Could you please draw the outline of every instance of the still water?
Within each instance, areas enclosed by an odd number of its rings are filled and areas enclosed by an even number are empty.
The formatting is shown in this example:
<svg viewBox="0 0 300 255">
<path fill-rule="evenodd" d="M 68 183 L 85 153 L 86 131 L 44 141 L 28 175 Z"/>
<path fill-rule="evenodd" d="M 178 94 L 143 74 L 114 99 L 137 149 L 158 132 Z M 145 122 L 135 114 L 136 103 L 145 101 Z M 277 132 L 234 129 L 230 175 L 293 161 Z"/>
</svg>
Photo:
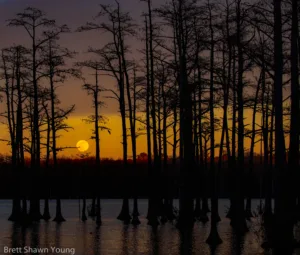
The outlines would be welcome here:
<svg viewBox="0 0 300 255">
<path fill-rule="evenodd" d="M 161 226 L 155 231 L 148 225 L 145 217 L 147 210 L 147 200 L 143 199 L 139 200 L 139 206 L 141 225 L 134 227 L 132 225 L 126 226 L 116 219 L 121 207 L 121 200 L 107 200 L 102 200 L 102 219 L 103 223 L 101 227 L 97 228 L 95 222 L 90 218 L 84 223 L 79 220 L 79 205 L 78 200 L 63 200 L 62 203 L 63 214 L 67 221 L 60 224 L 51 221 L 47 222 L 42 221 L 26 229 L 17 226 L 6 220 L 9 216 L 11 208 L 11 201 L 5 200 L 0 200 L 0 254 L 34 254 L 46 255 L 63 254 L 67 255 L 71 254 L 80 255 L 166 255 L 206 255 L 210 254 L 221 255 L 236 255 L 240 254 L 247 255 L 272 254 L 263 250 L 260 246 L 262 241 L 256 233 L 258 226 L 258 219 L 254 219 L 249 224 L 250 230 L 242 240 L 237 240 L 233 233 L 232 233 L 229 220 L 225 218 L 226 212 L 229 205 L 229 201 L 224 199 L 219 201 L 220 216 L 222 220 L 218 225 L 219 233 L 224 242 L 213 252 L 205 242 L 206 239 L 209 234 L 210 222 L 204 224 L 197 222 L 194 227 L 193 234 L 189 237 L 180 235 L 175 226 L 170 223 Z M 55 200 L 50 201 L 50 207 L 51 217 L 55 212 Z M 13 251 L 16 253 L 8 253 L 7 248 L 23 248 Z M 253 208 L 256 209 L 258 205 L 258 200 L 253 201 Z M 300 253 L 300 251 L 295 251 L 295 255 Z M 176 207 L 179 201 L 175 201 Z M 35 248 L 40 248 L 40 252 Z M 90 204 L 89 200 L 86 204 Z"/>
</svg>

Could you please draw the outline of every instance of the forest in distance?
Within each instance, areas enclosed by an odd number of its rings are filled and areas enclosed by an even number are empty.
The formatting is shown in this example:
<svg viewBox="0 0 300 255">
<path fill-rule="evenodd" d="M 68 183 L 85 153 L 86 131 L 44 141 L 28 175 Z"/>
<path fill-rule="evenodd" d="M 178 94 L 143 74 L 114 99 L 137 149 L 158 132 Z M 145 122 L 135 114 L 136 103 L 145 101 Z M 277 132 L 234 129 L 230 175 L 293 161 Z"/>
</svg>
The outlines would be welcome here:
<svg viewBox="0 0 300 255">
<path fill-rule="evenodd" d="M 22 175 L 22 182 L 27 183 L 40 183 L 39 189 L 40 198 L 44 198 L 55 199 L 55 193 L 59 192 L 61 198 L 65 199 L 70 198 L 74 199 L 80 197 L 80 190 L 83 190 L 88 198 L 93 198 L 93 186 L 98 186 L 100 198 L 121 198 L 125 190 L 131 198 L 133 195 L 134 186 L 139 198 L 147 198 L 151 190 L 151 186 L 149 179 L 147 165 L 147 153 L 142 153 L 137 157 L 136 170 L 132 169 L 132 160 L 128 160 L 129 165 L 126 171 L 123 171 L 123 167 L 122 160 L 105 159 L 101 159 L 101 171 L 97 171 L 94 157 L 75 158 L 58 158 L 58 165 L 55 170 L 45 167 L 45 161 L 41 161 L 41 168 L 38 176 L 32 181 L 30 176 Z M 178 188 L 180 181 L 180 167 L 179 160 L 174 164 L 171 158 L 168 162 L 168 169 L 161 169 L 159 180 L 155 181 L 156 188 L 157 192 L 162 193 L 167 192 L 174 198 L 178 198 Z M 0 157 L 0 163 L 1 167 L 0 178 L 6 180 L 0 188 L 0 198 L 5 199 L 11 199 L 14 193 L 13 184 L 15 178 L 11 170 L 10 158 L 6 159 Z M 262 157 L 256 155 L 254 158 L 254 166 L 250 188 L 251 198 L 263 198 L 263 177 L 261 174 L 263 171 Z M 222 170 L 217 176 L 218 186 L 218 198 L 230 198 L 231 173 L 227 166 L 227 161 L 226 156 L 224 154 Z M 204 181 L 203 195 L 208 198 L 210 197 L 209 186 L 209 172 L 205 172 L 202 177 Z M 27 188 L 21 192 L 25 197 L 29 197 L 30 189 Z M 29 158 L 26 165 L 30 166 Z M 207 162 L 207 168 L 209 168 L 209 162 Z M 216 157 L 215 162 L 219 162 Z M 194 198 L 196 197 L 194 192 Z"/>
<path fill-rule="evenodd" d="M 167 0 L 156 6 L 149 0 L 141 0 L 137 3 L 143 7 L 140 24 L 133 19 L 131 13 L 123 9 L 121 0 L 107 5 L 99 3 L 99 8 L 83 26 L 71 29 L 65 24 L 61 25 L 47 16 L 45 11 L 29 6 L 4 22 L 12 29 L 23 29 L 26 34 L 27 45 L 17 44 L 1 49 L 0 71 L 1 117 L 9 132 L 9 138 L 0 140 L 10 145 L 11 154 L 0 165 L 1 181 L 7 179 L 13 202 L 9 220 L 25 226 L 37 221 L 51 219 L 49 208 L 50 193 L 56 197 L 56 212 L 53 221 L 64 222 L 61 201 L 64 187 L 62 181 L 69 179 L 77 172 L 79 176 L 75 184 L 83 201 L 81 219 L 86 222 L 86 198 L 92 198 L 91 215 L 95 216 L 95 225 L 101 226 L 101 198 L 106 189 L 113 189 L 113 181 L 118 179 L 122 203 L 118 219 L 126 224 L 140 225 L 138 200 L 141 187 L 147 190 L 148 208 L 147 223 L 155 229 L 169 221 L 175 223 L 178 230 L 187 235 L 191 232 L 196 221 L 210 222 L 210 233 L 206 242 L 213 247 L 223 243 L 218 233 L 219 212 L 218 199 L 226 186 L 231 203 L 227 216 L 236 236 L 244 236 L 250 229 L 253 216 L 252 199 L 258 195 L 264 201 L 258 212 L 264 238 L 263 247 L 272 249 L 275 255 L 291 255 L 300 244 L 294 233 L 300 219 L 300 190 L 299 143 L 300 121 L 299 72 L 300 43 L 299 26 L 299 4 L 297 0 Z M 58 89 L 69 79 L 79 79 L 92 104 L 91 113 L 83 121 L 92 125 L 91 135 L 95 146 L 94 156 L 82 154 L 80 159 L 63 159 L 58 156 L 59 152 L 69 149 L 68 145 L 58 146 L 59 137 L 66 131 L 72 132 L 67 120 L 75 110 L 75 105 L 63 108 Z M 102 133 L 112 131 L 103 112 L 104 98 L 117 101 L 122 133 L 122 158 L 117 161 L 102 159 L 100 148 Z M 86 46 L 89 60 L 80 61 L 76 59 L 77 53 L 60 45 L 61 36 L 74 32 L 86 37 L 92 30 L 108 36 L 100 48 Z M 147 150 L 144 154 L 137 151 L 137 138 L 144 135 Z M 115 86 L 105 87 L 101 79 L 105 75 L 114 80 Z M 140 40 L 141 48 L 134 50 L 129 40 Z M 174 213 L 173 200 L 175 196 L 179 199 L 178 213 Z M 40 206 L 40 199 L 45 200 L 42 213 Z M 132 213 L 129 207 L 129 199 L 133 199 Z M 110 171 L 114 178 L 103 176 Z M 76 171 L 71 174 L 74 164 Z M 136 59 L 135 50 L 140 58 Z"/>
</svg>

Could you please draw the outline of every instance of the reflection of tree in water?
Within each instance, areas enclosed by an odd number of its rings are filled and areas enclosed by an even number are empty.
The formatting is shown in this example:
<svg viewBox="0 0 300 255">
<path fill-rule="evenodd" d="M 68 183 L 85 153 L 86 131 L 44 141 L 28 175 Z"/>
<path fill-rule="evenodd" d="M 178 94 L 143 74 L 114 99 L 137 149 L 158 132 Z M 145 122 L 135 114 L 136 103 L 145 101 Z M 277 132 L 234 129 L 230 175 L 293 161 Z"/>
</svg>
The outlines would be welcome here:
<svg viewBox="0 0 300 255">
<path fill-rule="evenodd" d="M 100 227 L 96 227 L 94 235 L 94 244 L 93 246 L 94 250 L 93 255 L 100 255 L 101 253 L 101 229 Z"/>
<path fill-rule="evenodd" d="M 185 229 L 179 232 L 180 238 L 180 248 L 179 246 L 180 251 L 180 255 L 192 255 L 193 245 L 193 230 L 191 229 Z"/>
<path fill-rule="evenodd" d="M 137 226 L 133 226 L 132 233 L 132 243 L 133 249 L 132 247 L 133 253 L 131 254 L 136 255 L 140 254 L 137 252 L 139 252 L 138 237 L 139 232 L 138 232 L 139 230 Z"/>
<path fill-rule="evenodd" d="M 13 223 L 15 224 L 12 224 L 11 237 L 11 246 L 12 248 L 16 248 L 21 247 L 20 244 L 20 228 L 17 224 Z"/>
<path fill-rule="evenodd" d="M 20 247 L 24 247 L 26 244 L 26 240 L 27 228 L 22 226 L 21 229 L 21 242 Z"/>
<path fill-rule="evenodd" d="M 83 251 L 86 251 L 88 247 L 87 246 L 87 241 L 86 243 L 87 239 L 86 241 L 87 237 L 87 226 L 84 222 L 82 225 L 83 226 L 82 233 L 83 247 Z"/>
<path fill-rule="evenodd" d="M 55 247 L 60 248 L 61 248 L 61 225 L 60 223 L 56 223 L 55 238 Z"/>
<path fill-rule="evenodd" d="M 152 251 L 152 255 L 158 255 L 160 250 L 159 243 L 160 240 L 158 230 L 157 228 L 152 228 L 151 234 L 150 237 L 150 242 Z"/>
<path fill-rule="evenodd" d="M 40 245 L 39 238 L 40 234 L 39 236 L 40 228 L 40 224 L 39 222 L 32 224 L 31 235 L 31 242 L 30 244 L 31 248 L 38 248 Z M 36 254 L 40 254 L 38 251 L 37 253 L 33 253 Z"/>
<path fill-rule="evenodd" d="M 129 227 L 128 225 L 124 225 L 122 231 L 122 253 L 120 254 L 124 255 L 128 255 L 129 254 L 128 249 L 128 227 Z"/>
<path fill-rule="evenodd" d="M 232 233 L 231 238 L 231 254 L 234 255 L 241 255 L 243 252 L 244 248 L 245 236 Z"/>
<path fill-rule="evenodd" d="M 209 246 L 210 250 L 210 255 L 216 255 L 216 251 L 217 247 L 215 246 L 210 246 L 212 245 Z"/>
<path fill-rule="evenodd" d="M 45 238 L 44 243 L 44 247 L 48 248 L 49 246 L 50 248 L 49 239 L 49 234 L 50 232 L 49 227 L 49 223 L 47 220 L 44 225 L 44 240 Z"/>
</svg>

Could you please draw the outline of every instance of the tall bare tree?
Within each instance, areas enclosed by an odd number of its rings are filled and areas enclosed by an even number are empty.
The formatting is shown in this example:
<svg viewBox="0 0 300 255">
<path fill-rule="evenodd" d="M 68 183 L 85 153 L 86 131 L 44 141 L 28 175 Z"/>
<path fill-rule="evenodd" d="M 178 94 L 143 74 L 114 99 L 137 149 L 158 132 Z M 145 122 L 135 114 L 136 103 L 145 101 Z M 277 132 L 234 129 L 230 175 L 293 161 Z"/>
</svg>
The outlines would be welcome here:
<svg viewBox="0 0 300 255">
<path fill-rule="evenodd" d="M 275 110 L 275 169 L 276 173 L 275 186 L 275 206 L 274 210 L 275 214 L 275 222 L 276 226 L 274 242 L 275 250 L 275 254 L 292 254 L 292 250 L 294 238 L 293 233 L 294 220 L 291 214 L 293 200 L 293 196 L 291 192 L 291 172 L 286 169 L 286 160 L 285 143 L 283 127 L 283 59 L 282 10 L 282 0 L 273 0 L 274 26 L 274 72 L 274 98 L 273 102 Z M 284 223 L 282 219 L 286 219 Z"/>
<path fill-rule="evenodd" d="M 23 12 L 17 13 L 15 18 L 8 20 L 8 26 L 23 27 L 27 33 L 30 39 L 31 43 L 31 66 L 33 93 L 33 133 L 34 151 L 31 155 L 32 159 L 32 178 L 34 179 L 39 171 L 41 154 L 40 148 L 41 138 L 40 140 L 39 121 L 39 107 L 38 82 L 39 78 L 38 71 L 41 65 L 41 60 L 39 60 L 38 53 L 42 46 L 43 46 L 48 42 L 49 38 L 40 39 L 40 30 L 46 27 L 55 27 L 55 20 L 50 19 L 46 18 L 45 13 L 38 9 L 31 7 L 26 7 Z M 33 191 L 31 195 L 30 202 L 30 212 L 29 212 L 31 220 L 40 220 L 42 216 L 40 212 L 40 204 L 38 194 L 34 189 L 36 185 L 33 185 Z"/>
<path fill-rule="evenodd" d="M 111 35 L 111 42 L 107 43 L 103 48 L 95 51 L 101 59 L 102 63 L 102 70 L 112 75 L 117 80 L 118 86 L 118 92 L 110 90 L 119 102 L 122 125 L 122 133 L 123 139 L 122 143 L 123 147 L 123 160 L 124 170 L 128 169 L 127 135 L 126 114 L 126 87 L 129 83 L 128 70 L 129 67 L 126 62 L 125 55 L 129 48 L 125 45 L 125 40 L 128 35 L 133 35 L 135 26 L 132 22 L 131 16 L 126 12 L 122 12 L 119 3 L 116 1 L 116 7 L 105 5 L 100 5 L 101 9 L 97 17 L 100 19 L 103 17 L 108 17 L 108 22 L 106 23 L 100 21 L 100 23 L 89 22 L 84 26 L 80 27 L 77 31 L 89 31 L 95 29 L 106 32 Z M 124 197 L 121 212 L 117 218 L 127 223 L 131 218 L 129 211 L 129 205 L 128 194 L 124 193 Z"/>
<path fill-rule="evenodd" d="M 95 140 L 95 166 L 98 171 L 100 167 L 100 130 L 107 130 L 110 134 L 110 129 L 105 126 L 100 124 L 105 122 L 105 118 L 100 114 L 99 115 L 100 107 L 104 105 L 100 98 L 100 92 L 104 89 L 101 89 L 99 82 L 100 69 L 101 63 L 94 61 L 86 61 L 77 63 L 77 66 L 85 67 L 94 70 L 95 82 L 94 84 L 89 84 L 85 83 L 82 88 L 87 91 L 88 94 L 92 96 L 93 102 L 94 114 L 85 119 L 85 122 L 90 123 L 94 125 L 93 134 L 92 138 Z M 96 221 L 97 225 L 101 225 L 100 202 L 100 197 L 99 190 L 97 190 L 96 193 L 97 206 L 96 207 L 93 200 L 92 210 L 92 215 L 96 215 Z M 89 51 L 92 52 L 92 50 Z"/>
</svg>

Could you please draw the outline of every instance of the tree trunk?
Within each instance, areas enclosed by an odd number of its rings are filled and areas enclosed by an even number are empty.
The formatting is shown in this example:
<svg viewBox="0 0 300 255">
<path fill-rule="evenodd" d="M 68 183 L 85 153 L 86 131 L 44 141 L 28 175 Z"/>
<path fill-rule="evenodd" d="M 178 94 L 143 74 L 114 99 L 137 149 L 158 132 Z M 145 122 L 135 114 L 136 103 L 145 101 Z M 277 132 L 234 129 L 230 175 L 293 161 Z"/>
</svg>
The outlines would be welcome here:
<svg viewBox="0 0 300 255">
<path fill-rule="evenodd" d="M 285 150 L 285 145 L 283 127 L 283 80 L 283 61 L 282 38 L 282 21 L 281 8 L 282 0 L 274 0 L 274 46 L 275 44 L 274 53 L 274 65 L 275 69 L 274 78 L 275 76 L 274 85 L 275 127 L 275 163 L 276 177 L 275 194 L 275 226 L 274 254 L 292 254 L 293 242 L 294 241 L 293 228 L 294 223 L 292 213 L 293 197 L 291 193 L 291 186 L 292 184 L 290 171 L 286 169 Z"/>
<path fill-rule="evenodd" d="M 156 109 L 155 94 L 154 63 L 153 34 L 152 11 L 151 1 L 147 0 L 148 7 L 149 29 L 149 44 L 150 70 L 149 68 L 150 74 L 150 83 L 151 105 L 152 132 L 153 151 L 154 159 L 154 164 L 150 178 L 151 182 L 151 187 L 152 191 L 151 194 L 151 198 L 149 198 L 148 215 L 148 225 L 155 227 L 159 224 L 158 220 L 159 212 L 159 196 L 155 194 L 159 193 L 155 187 L 155 183 L 159 177 L 158 177 L 160 170 L 160 163 L 158 154 L 157 133 Z"/>
<path fill-rule="evenodd" d="M 147 138 L 147 144 L 148 164 L 148 172 L 151 171 L 152 165 L 152 161 L 151 142 L 151 135 L 150 116 L 150 80 L 149 61 L 149 47 L 148 30 L 148 26 L 147 17 L 145 17 L 145 21 L 146 45 L 146 76 L 147 80 L 146 97 L 146 118 Z"/>
<path fill-rule="evenodd" d="M 253 218 L 251 204 L 252 188 L 251 190 L 253 177 L 254 159 L 254 148 L 255 142 L 256 128 L 255 130 L 256 122 L 256 116 L 258 99 L 260 88 L 261 78 L 262 74 L 261 74 L 257 85 L 255 97 L 254 102 L 252 118 L 252 127 L 251 142 L 250 146 L 249 165 L 249 170 L 247 184 L 247 189 L 248 195 L 247 193 L 246 210 L 246 216 L 249 220 L 252 216 Z"/>
<path fill-rule="evenodd" d="M 208 2 L 209 14 L 209 19 L 210 37 L 211 35 L 210 42 L 210 86 L 209 99 L 210 121 L 210 168 L 211 184 L 210 182 L 211 188 L 211 227 L 209 236 L 206 242 L 213 246 L 220 244 L 222 241 L 218 233 L 217 227 L 217 223 L 219 218 L 218 211 L 218 207 L 217 184 L 217 178 L 215 166 L 215 131 L 214 108 L 214 51 L 215 44 L 214 37 L 214 33 L 212 21 L 212 12 L 211 8 L 212 8 Z M 222 148 L 219 149 L 222 150 Z"/>
<path fill-rule="evenodd" d="M 44 209 L 43 218 L 46 222 L 47 221 L 51 218 L 49 208 L 49 200 L 47 197 L 44 202 L 45 203 L 44 205 Z"/>
<path fill-rule="evenodd" d="M 132 112 L 133 110 L 132 119 L 132 130 L 133 130 L 131 134 L 132 143 L 133 159 L 133 172 L 137 174 L 137 167 L 136 138 L 136 118 L 137 104 L 136 106 L 137 101 L 137 97 L 136 86 L 137 88 L 136 79 L 136 67 L 134 67 L 134 71 L 133 94 L 133 107 Z M 136 182 L 134 189 L 134 200 L 133 207 L 132 222 L 130 222 L 134 225 L 139 225 L 140 221 L 138 217 L 139 216 L 138 203 L 138 185 Z"/>
<path fill-rule="evenodd" d="M 33 177 L 34 179 L 38 173 L 39 175 L 40 165 L 40 141 L 39 118 L 39 95 L 38 91 L 37 72 L 37 63 L 36 56 L 37 52 L 35 26 L 34 29 L 32 39 L 32 70 L 33 92 L 33 128 L 34 146 L 34 150 L 31 156 L 33 158 L 31 167 L 32 169 Z M 40 202 L 39 197 L 37 194 L 37 189 L 36 185 L 33 185 L 33 191 L 30 198 L 30 205 L 29 216 L 31 220 L 35 221 L 39 221 L 42 217 L 40 210 Z"/>
<path fill-rule="evenodd" d="M 61 202 L 60 198 L 57 198 L 56 201 L 56 215 L 54 219 L 52 220 L 59 223 L 60 222 L 64 222 L 65 220 L 63 216 L 62 217 L 61 206 Z M 84 208 L 85 206 L 85 197 L 84 199 Z M 84 222 L 84 218 L 83 220 L 84 216 L 82 219 Z"/>
<path fill-rule="evenodd" d="M 237 30 L 236 28 L 237 35 L 237 39 L 238 63 L 238 76 L 237 93 L 238 115 L 238 165 L 235 169 L 235 201 L 234 205 L 233 216 L 231 220 L 231 224 L 238 234 L 243 234 L 248 230 L 247 225 L 245 219 L 244 200 L 243 189 L 243 182 L 244 178 L 243 174 L 244 164 L 244 101 L 243 97 L 244 85 L 243 77 L 244 67 L 244 60 L 241 37 L 242 38 L 241 24 L 242 20 L 241 15 L 241 0 L 236 0 L 236 22 Z"/>
<path fill-rule="evenodd" d="M 298 39 L 299 35 L 298 20 L 298 0 L 292 0 L 292 21 L 291 44 L 291 106 L 290 134 L 289 155 L 289 170 L 292 176 L 292 180 L 297 180 L 299 177 L 299 171 L 296 170 L 299 169 L 299 138 L 300 120 L 299 122 L 300 114 L 300 106 L 299 102 L 300 98 L 299 93 L 299 80 L 298 53 Z M 291 185 L 293 188 L 292 194 L 293 193 L 292 203 L 293 211 L 294 215 L 293 216 L 295 221 L 300 218 L 297 212 L 295 202 L 296 204 L 296 194 L 299 194 L 299 187 L 297 190 L 297 183 L 294 181 Z"/>
<path fill-rule="evenodd" d="M 95 120 L 94 127 L 95 131 L 96 159 L 95 157 L 96 163 L 96 171 L 100 171 L 100 144 L 99 123 L 99 93 L 100 91 L 98 79 L 98 68 L 96 68 L 95 73 L 95 90 L 94 94 Z M 97 226 L 101 224 L 101 212 L 98 207 L 97 209 L 96 206 L 96 198 L 97 200 L 97 205 L 101 206 L 100 205 L 99 188 L 98 189 L 96 184 L 92 188 L 94 192 L 93 193 L 92 205 L 91 212 L 91 216 L 95 216 L 97 217 L 96 222 Z"/>
<path fill-rule="evenodd" d="M 232 150 L 231 148 L 232 153 L 230 159 L 229 158 L 230 172 L 230 177 L 229 184 L 231 188 L 230 189 L 230 207 L 226 217 L 231 219 L 234 217 L 233 212 L 235 200 L 234 202 L 234 182 L 233 180 L 236 167 L 236 111 L 236 81 L 236 65 L 235 48 L 233 48 L 233 56 L 232 61 L 233 59 L 232 72 L 233 77 L 232 84 L 232 94 L 233 98 L 232 107 L 232 136 L 231 134 L 232 140 Z"/>
<path fill-rule="evenodd" d="M 101 196 L 97 195 L 97 199 L 96 214 L 96 222 L 97 226 L 100 226 L 102 224 L 101 215 L 101 210 L 100 197 Z"/>
<path fill-rule="evenodd" d="M 49 61 L 50 59 L 49 66 L 49 74 L 50 88 L 51 108 L 51 121 L 52 141 L 52 146 L 53 164 L 53 168 L 55 172 L 57 169 L 57 158 L 56 137 L 56 132 L 57 130 L 56 125 L 55 98 L 54 77 L 54 67 L 52 51 L 53 49 L 52 44 L 50 39 L 49 42 Z M 60 222 L 66 221 L 62 215 L 61 208 L 61 201 L 59 196 L 59 192 L 56 192 L 56 215 L 53 221 Z"/>
<path fill-rule="evenodd" d="M 126 112 L 125 91 L 124 81 L 123 77 L 124 73 L 122 62 L 122 57 L 120 51 L 119 53 L 118 59 L 119 63 L 119 78 L 120 76 L 119 85 L 120 96 L 119 101 L 120 105 L 120 109 L 122 124 L 123 148 L 123 161 L 124 171 L 127 171 L 128 167 L 128 163 L 127 161 L 128 157 L 127 152 L 127 133 L 126 116 Z M 129 206 L 128 197 L 127 191 L 124 192 L 124 197 L 123 199 L 121 212 L 117 218 L 127 224 L 130 220 L 131 218 L 129 210 Z"/>
<path fill-rule="evenodd" d="M 193 148 L 193 138 L 192 134 L 193 128 L 192 123 L 193 119 L 192 112 L 192 107 L 191 88 L 188 83 L 187 64 L 187 55 L 186 40 L 187 42 L 185 22 L 184 19 L 186 14 L 183 9 L 186 8 L 181 0 L 178 5 L 178 29 L 177 42 L 179 53 L 179 65 L 180 91 L 179 95 L 180 101 L 180 107 L 182 114 L 180 117 L 180 130 L 182 130 L 183 148 L 183 163 L 180 168 L 180 175 L 182 179 L 182 184 L 179 195 L 179 213 L 177 225 L 178 229 L 192 229 L 194 222 L 193 216 L 194 206 L 194 202 L 192 194 L 192 186 L 193 188 L 192 178 L 195 166 Z"/>
<path fill-rule="evenodd" d="M 85 193 L 83 197 L 83 201 L 82 212 L 81 219 L 84 223 L 87 219 L 86 212 L 86 200 Z M 57 207 L 59 204 L 58 202 L 60 201 L 57 201 Z M 58 212 L 58 207 L 57 210 Z"/>
</svg>

